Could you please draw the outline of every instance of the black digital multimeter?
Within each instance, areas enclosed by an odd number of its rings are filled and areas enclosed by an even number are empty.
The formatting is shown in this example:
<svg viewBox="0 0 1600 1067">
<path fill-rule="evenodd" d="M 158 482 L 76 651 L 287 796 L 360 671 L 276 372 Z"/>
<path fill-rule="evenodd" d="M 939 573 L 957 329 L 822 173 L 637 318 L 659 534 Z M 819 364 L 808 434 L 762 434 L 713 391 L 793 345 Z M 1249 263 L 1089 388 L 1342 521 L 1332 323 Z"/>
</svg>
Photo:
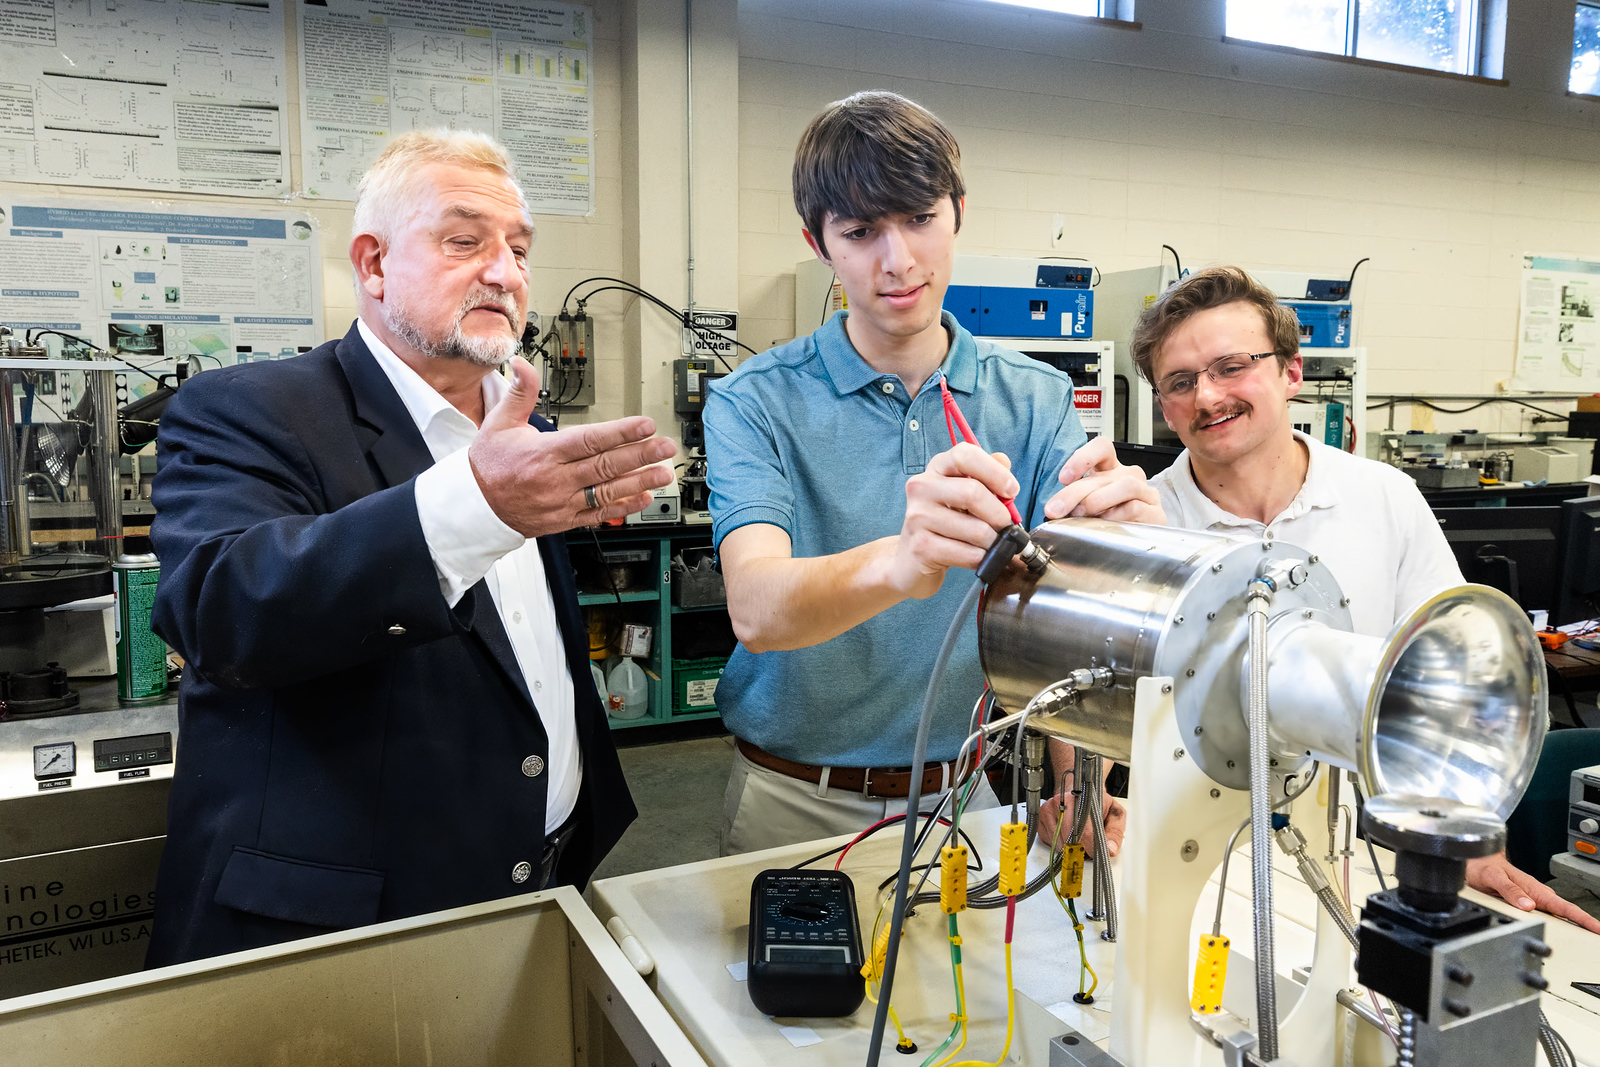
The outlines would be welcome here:
<svg viewBox="0 0 1600 1067">
<path fill-rule="evenodd" d="M 846 873 L 829 870 L 769 869 L 755 877 L 751 894 L 747 982 L 753 1004 L 765 1014 L 788 1017 L 837 1017 L 852 1014 L 864 999 L 863 957 L 853 884 Z"/>
</svg>

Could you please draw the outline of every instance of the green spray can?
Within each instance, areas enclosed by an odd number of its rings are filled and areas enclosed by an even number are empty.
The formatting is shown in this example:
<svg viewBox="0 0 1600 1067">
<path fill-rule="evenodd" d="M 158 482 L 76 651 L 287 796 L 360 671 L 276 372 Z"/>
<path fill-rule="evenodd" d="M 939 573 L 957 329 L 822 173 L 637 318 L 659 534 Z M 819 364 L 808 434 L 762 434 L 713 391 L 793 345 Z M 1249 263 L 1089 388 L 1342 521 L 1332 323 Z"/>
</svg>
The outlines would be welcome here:
<svg viewBox="0 0 1600 1067">
<path fill-rule="evenodd" d="M 159 561 L 153 553 L 124 553 L 112 565 L 115 596 L 118 696 L 124 700 L 142 700 L 163 695 L 167 689 L 166 643 L 151 631 L 151 618 L 160 572 Z"/>
</svg>

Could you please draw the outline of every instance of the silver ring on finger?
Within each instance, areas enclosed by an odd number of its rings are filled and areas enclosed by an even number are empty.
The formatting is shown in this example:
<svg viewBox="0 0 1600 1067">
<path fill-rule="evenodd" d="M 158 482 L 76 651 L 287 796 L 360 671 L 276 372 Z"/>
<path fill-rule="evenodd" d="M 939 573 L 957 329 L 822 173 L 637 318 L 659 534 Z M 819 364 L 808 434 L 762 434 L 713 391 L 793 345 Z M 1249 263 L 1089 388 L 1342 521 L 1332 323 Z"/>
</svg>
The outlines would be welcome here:
<svg viewBox="0 0 1600 1067">
<path fill-rule="evenodd" d="M 597 498 L 596 487 L 592 485 L 584 487 L 584 496 L 587 508 L 592 510 L 596 509 L 600 506 Z"/>
</svg>

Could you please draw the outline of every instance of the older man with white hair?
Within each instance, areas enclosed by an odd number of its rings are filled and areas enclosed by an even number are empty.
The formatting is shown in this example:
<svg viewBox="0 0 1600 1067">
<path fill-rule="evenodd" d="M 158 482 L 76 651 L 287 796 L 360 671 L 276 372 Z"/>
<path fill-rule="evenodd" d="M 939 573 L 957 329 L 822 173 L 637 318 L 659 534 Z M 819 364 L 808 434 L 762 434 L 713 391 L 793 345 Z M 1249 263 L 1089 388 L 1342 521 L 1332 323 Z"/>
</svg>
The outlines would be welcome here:
<svg viewBox="0 0 1600 1067">
<path fill-rule="evenodd" d="M 182 729 L 148 965 L 163 965 L 563 884 L 582 885 L 635 816 L 587 663 L 587 645 L 562 532 L 641 509 L 670 475 L 655 465 L 675 452 L 644 417 L 556 430 L 532 415 L 539 387 L 532 365 L 516 356 L 527 310 L 532 221 L 505 149 L 478 133 L 435 131 L 396 138 L 360 183 L 350 246 L 360 316 L 346 336 L 294 359 L 207 372 L 187 382 L 162 419 L 152 538 L 164 568 L 153 625 L 187 661 L 181 696 Z"/>
</svg>

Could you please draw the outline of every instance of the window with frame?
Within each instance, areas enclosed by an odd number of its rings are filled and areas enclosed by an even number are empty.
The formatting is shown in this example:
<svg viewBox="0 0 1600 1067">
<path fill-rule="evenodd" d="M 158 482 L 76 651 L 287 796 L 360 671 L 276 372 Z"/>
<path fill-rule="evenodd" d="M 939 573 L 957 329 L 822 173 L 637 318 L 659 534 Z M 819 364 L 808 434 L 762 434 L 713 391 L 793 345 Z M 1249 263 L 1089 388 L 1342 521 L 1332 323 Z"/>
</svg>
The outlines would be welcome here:
<svg viewBox="0 0 1600 1067">
<path fill-rule="evenodd" d="M 1498 77 L 1503 43 L 1504 0 L 1226 0 L 1226 36 L 1231 39 L 1282 46 L 1455 74 Z"/>
<path fill-rule="evenodd" d="M 1571 70 L 1569 77 L 1569 92 L 1600 96 L 1600 3 L 1580 2 L 1575 5 L 1574 39 Z"/>
</svg>

